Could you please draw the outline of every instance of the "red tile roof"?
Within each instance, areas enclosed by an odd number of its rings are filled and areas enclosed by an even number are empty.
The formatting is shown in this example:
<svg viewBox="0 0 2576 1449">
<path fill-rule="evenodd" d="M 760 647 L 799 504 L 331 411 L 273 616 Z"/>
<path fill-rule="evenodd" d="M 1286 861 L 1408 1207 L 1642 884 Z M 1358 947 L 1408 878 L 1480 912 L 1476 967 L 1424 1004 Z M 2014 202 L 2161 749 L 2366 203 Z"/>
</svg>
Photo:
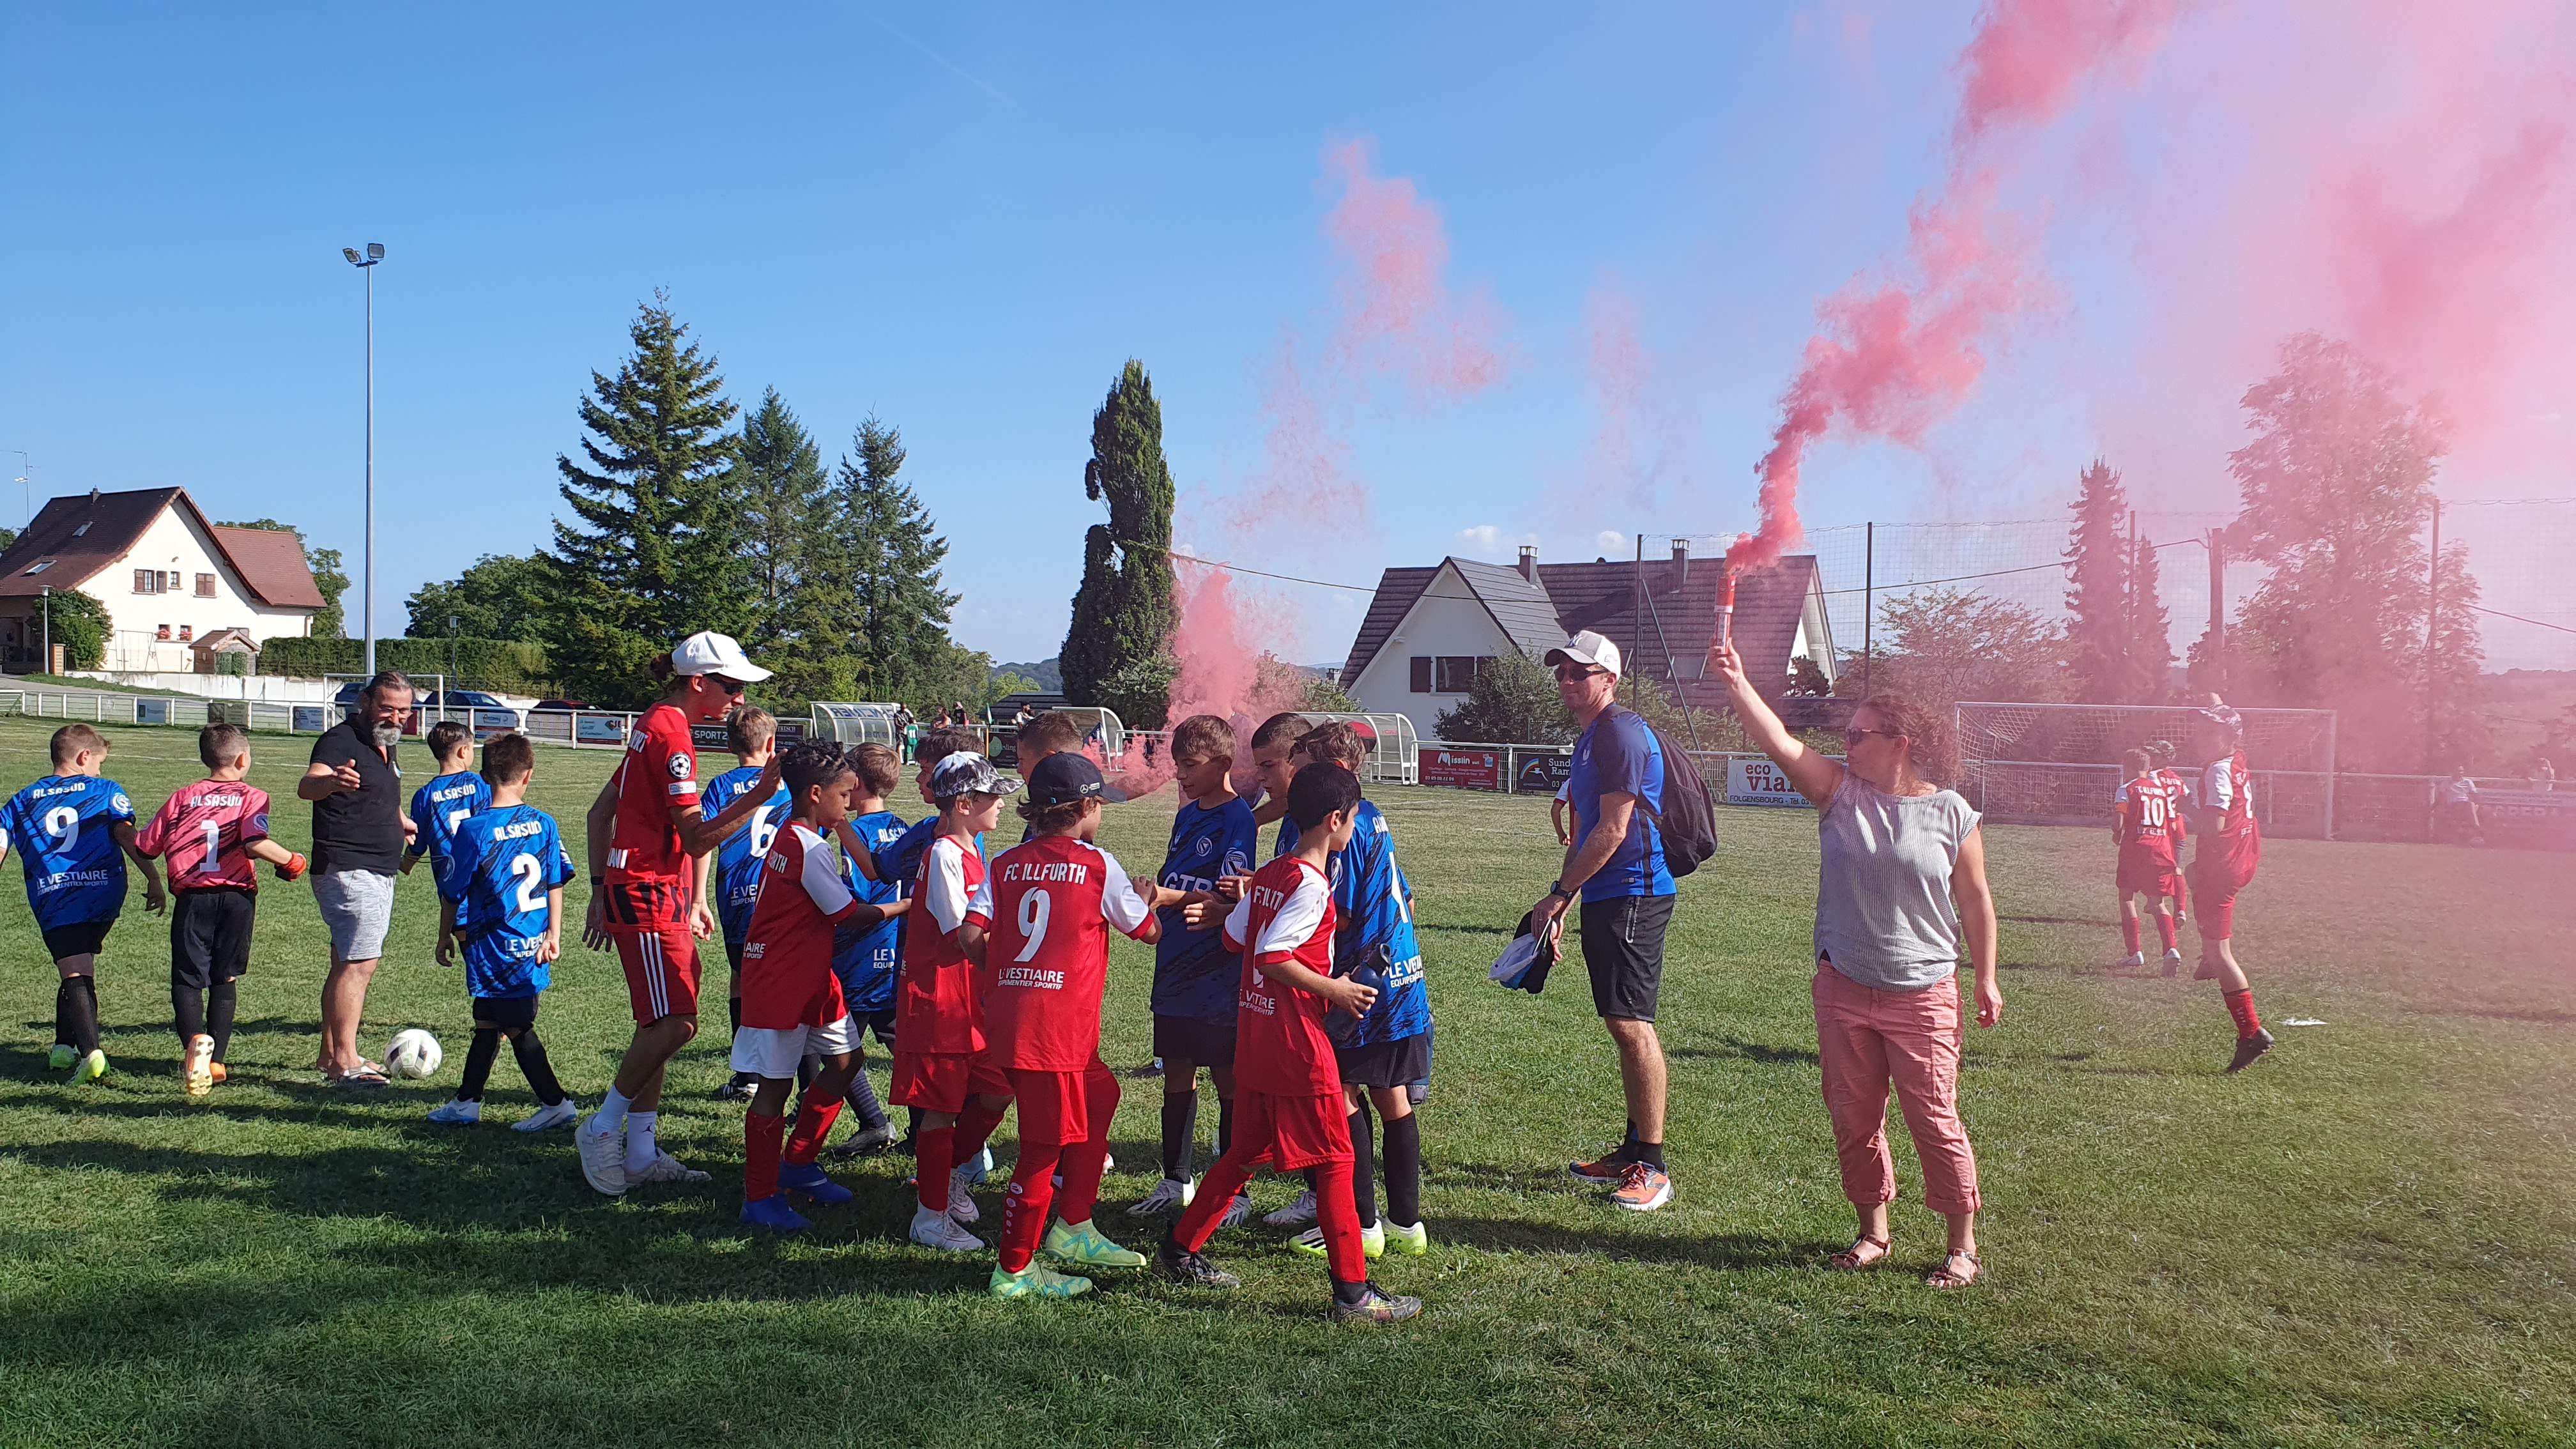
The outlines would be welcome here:
<svg viewBox="0 0 2576 1449">
<path fill-rule="evenodd" d="M 164 511 L 177 506 L 213 539 L 216 549 L 254 599 L 273 608 L 320 608 L 324 603 L 308 569 L 296 534 L 264 530 L 214 527 L 181 487 L 61 496 L 50 499 L 15 542 L 0 554 L 0 597 L 34 597 L 49 586 L 58 591 L 79 588 L 125 557 Z"/>
<path fill-rule="evenodd" d="M 325 603 L 309 570 L 300 538 L 292 532 L 212 525 L 209 530 L 248 590 L 260 601 L 275 608 L 322 608 Z"/>
</svg>

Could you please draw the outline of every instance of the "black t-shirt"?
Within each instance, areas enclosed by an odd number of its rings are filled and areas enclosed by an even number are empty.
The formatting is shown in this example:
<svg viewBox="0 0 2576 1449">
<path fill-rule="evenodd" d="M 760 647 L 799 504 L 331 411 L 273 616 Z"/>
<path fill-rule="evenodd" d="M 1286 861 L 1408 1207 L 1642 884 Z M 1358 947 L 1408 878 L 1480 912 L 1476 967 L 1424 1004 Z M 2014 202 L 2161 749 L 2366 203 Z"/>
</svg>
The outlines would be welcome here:
<svg viewBox="0 0 2576 1449">
<path fill-rule="evenodd" d="M 397 766 L 374 746 L 371 728 L 353 717 L 323 734 L 312 749 L 311 762 L 333 768 L 354 763 L 362 782 L 357 792 L 342 791 L 314 803 L 312 868 L 316 874 L 352 870 L 396 874 L 403 845 L 401 776 Z"/>
</svg>

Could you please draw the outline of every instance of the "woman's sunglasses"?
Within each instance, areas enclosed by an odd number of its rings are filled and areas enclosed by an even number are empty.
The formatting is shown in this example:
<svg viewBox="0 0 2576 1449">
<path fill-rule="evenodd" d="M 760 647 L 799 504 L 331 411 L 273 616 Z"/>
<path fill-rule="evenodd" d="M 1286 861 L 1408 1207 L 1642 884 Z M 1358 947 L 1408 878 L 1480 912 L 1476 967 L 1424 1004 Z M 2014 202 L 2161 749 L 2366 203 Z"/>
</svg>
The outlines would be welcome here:
<svg viewBox="0 0 2576 1449">
<path fill-rule="evenodd" d="M 1885 730 L 1865 729 L 1846 727 L 1842 732 L 1847 749 L 1855 747 L 1865 738 L 1871 736 L 1881 736 L 1893 739 L 1903 737 L 1901 732 Z"/>
</svg>

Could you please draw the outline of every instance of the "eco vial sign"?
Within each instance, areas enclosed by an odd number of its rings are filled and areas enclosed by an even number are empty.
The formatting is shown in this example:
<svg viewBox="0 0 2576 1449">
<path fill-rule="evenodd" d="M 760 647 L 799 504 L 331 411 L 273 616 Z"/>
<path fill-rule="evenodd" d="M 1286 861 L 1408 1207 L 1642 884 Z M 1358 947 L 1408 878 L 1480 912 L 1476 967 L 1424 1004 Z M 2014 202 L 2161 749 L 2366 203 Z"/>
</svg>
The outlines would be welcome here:
<svg viewBox="0 0 2576 1449">
<path fill-rule="evenodd" d="M 1774 763 L 1766 759 L 1730 759 L 1728 763 L 1726 798 L 1729 805 L 1805 808 L 1809 803 Z"/>
</svg>

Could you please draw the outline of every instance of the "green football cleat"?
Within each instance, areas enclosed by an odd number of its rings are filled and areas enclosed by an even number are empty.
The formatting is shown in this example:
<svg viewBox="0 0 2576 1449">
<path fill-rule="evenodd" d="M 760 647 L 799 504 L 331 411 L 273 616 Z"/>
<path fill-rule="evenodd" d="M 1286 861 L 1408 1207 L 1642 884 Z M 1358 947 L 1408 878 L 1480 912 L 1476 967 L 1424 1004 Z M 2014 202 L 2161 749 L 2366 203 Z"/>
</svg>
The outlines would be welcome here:
<svg viewBox="0 0 2576 1449">
<path fill-rule="evenodd" d="M 1091 1291 L 1093 1286 L 1089 1278 L 1059 1273 L 1034 1263 L 1017 1274 L 995 1266 L 987 1290 L 995 1297 L 1005 1299 L 1035 1298 L 1068 1299 Z"/>
<path fill-rule="evenodd" d="M 1074 1225 L 1058 1220 L 1051 1224 L 1041 1246 L 1041 1251 L 1053 1258 L 1080 1266 L 1094 1268 L 1141 1269 L 1147 1264 L 1143 1254 L 1122 1247 L 1104 1236 L 1090 1222 Z"/>
<path fill-rule="evenodd" d="M 68 1044 L 57 1043 L 51 1049 L 49 1060 L 50 1068 L 55 1071 L 68 1071 L 77 1059 L 77 1055 L 73 1047 Z"/>
<path fill-rule="evenodd" d="M 1410 1256 L 1422 1256 L 1427 1254 L 1429 1244 L 1426 1226 L 1418 1222 L 1409 1228 L 1382 1221 L 1382 1225 L 1387 1246 L 1390 1250 Z"/>
<path fill-rule="evenodd" d="M 1323 1229 L 1318 1225 L 1289 1240 L 1289 1246 L 1295 1250 L 1317 1258 L 1329 1258 L 1329 1251 Z M 1388 1243 L 1386 1225 L 1381 1217 L 1380 1222 L 1362 1230 L 1362 1245 L 1365 1260 L 1377 1260 L 1384 1256 Z M 1407 1247 L 1406 1251 L 1418 1251 Z"/>
<path fill-rule="evenodd" d="M 100 1080 L 111 1074 L 112 1070 L 102 1049 L 94 1049 L 76 1063 L 72 1076 L 73 1082 L 84 1083 Z"/>
</svg>

